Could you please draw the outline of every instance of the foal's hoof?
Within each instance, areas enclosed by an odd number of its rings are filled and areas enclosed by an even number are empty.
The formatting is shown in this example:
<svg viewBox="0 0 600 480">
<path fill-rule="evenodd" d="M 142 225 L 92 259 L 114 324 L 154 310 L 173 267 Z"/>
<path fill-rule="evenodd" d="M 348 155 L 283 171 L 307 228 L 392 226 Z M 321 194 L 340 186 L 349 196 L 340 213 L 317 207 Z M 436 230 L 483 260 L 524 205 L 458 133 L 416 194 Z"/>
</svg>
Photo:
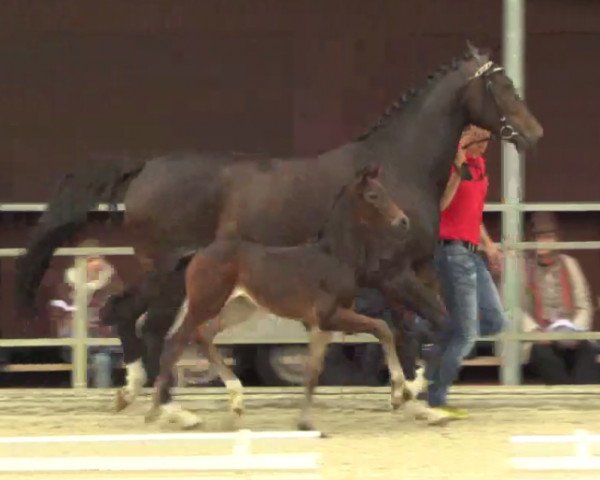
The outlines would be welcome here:
<svg viewBox="0 0 600 480">
<path fill-rule="evenodd" d="M 303 431 L 312 431 L 315 429 L 314 428 L 311 422 L 307 420 L 300 420 L 297 424 L 297 426 L 298 430 Z"/>
<path fill-rule="evenodd" d="M 301 419 L 300 421 L 299 419 L 297 426 L 298 430 L 303 431 L 315 431 L 315 428 L 312 422 L 312 421 L 305 419 Z"/>
<path fill-rule="evenodd" d="M 390 400 L 390 404 L 392 409 L 394 410 L 398 410 L 405 402 L 405 400 L 402 393 L 393 393 Z"/>
<path fill-rule="evenodd" d="M 118 389 L 116 393 L 115 398 L 115 412 L 119 412 L 123 410 L 128 407 L 131 403 L 131 401 L 127 399 L 127 395 L 122 389 Z"/>
<path fill-rule="evenodd" d="M 230 406 L 230 410 L 231 412 L 239 417 L 242 416 L 245 410 L 244 408 L 243 401 L 239 400 L 237 400 L 232 402 Z"/>
<path fill-rule="evenodd" d="M 239 407 L 235 408 L 232 408 L 231 411 L 234 416 L 238 418 L 242 417 L 244 412 L 244 409 Z"/>
<path fill-rule="evenodd" d="M 317 430 L 311 420 L 307 419 L 300 419 L 297 424 L 297 426 L 298 430 L 303 431 L 317 431 Z M 319 432 L 320 434 L 319 438 L 330 438 L 330 435 L 323 432 Z"/>
</svg>

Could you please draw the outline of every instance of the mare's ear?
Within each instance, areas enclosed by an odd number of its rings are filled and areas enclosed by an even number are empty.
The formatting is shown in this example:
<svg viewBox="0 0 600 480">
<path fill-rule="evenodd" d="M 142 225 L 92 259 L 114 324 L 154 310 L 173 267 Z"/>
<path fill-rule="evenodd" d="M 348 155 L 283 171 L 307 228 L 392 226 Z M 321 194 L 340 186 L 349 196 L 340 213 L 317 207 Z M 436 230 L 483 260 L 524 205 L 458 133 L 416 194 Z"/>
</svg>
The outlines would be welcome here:
<svg viewBox="0 0 600 480">
<path fill-rule="evenodd" d="M 489 52 L 485 53 L 487 52 L 482 51 L 475 46 L 470 40 L 466 41 L 468 52 L 479 62 L 477 63 L 482 64 L 486 62 L 489 56 Z"/>
</svg>

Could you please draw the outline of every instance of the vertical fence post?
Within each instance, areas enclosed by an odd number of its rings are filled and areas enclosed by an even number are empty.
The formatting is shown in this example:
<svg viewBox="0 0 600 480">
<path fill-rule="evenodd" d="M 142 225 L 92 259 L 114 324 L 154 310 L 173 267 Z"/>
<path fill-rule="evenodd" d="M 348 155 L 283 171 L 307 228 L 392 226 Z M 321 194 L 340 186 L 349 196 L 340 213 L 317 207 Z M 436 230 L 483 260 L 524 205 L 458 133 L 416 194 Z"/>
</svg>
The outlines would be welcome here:
<svg viewBox="0 0 600 480">
<path fill-rule="evenodd" d="M 74 343 L 72 349 L 72 360 L 73 364 L 72 379 L 72 384 L 73 388 L 80 389 L 87 388 L 87 305 L 88 303 L 86 285 L 87 279 L 87 262 L 85 256 L 75 255 L 75 309 L 73 319 L 73 331 Z"/>
<path fill-rule="evenodd" d="M 508 333 L 518 333 L 521 328 L 521 321 L 519 312 L 521 287 L 519 267 L 519 253 L 509 245 L 521 240 L 522 215 L 518 207 L 522 197 L 522 184 L 520 158 L 514 146 L 502 143 L 502 179 L 503 201 L 508 208 L 502 213 L 502 242 L 507 245 L 504 269 L 503 295 L 509 320 L 507 328 Z M 503 62 L 507 75 L 512 78 L 516 88 L 522 96 L 524 89 L 524 49 L 525 9 L 524 0 L 503 0 Z M 501 381 L 506 385 L 519 385 L 521 378 L 520 341 L 505 338 L 502 347 Z"/>
</svg>

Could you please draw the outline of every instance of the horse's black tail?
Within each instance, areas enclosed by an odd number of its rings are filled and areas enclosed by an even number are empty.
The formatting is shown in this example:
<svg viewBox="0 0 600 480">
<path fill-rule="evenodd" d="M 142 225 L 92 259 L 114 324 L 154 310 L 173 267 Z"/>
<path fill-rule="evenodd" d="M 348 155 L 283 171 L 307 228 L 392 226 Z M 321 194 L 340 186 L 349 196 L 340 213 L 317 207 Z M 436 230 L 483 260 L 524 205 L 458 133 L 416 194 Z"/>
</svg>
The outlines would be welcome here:
<svg viewBox="0 0 600 480">
<path fill-rule="evenodd" d="M 75 237 L 85 227 L 88 211 L 103 200 L 114 205 L 119 188 L 137 175 L 143 168 L 143 162 L 129 168 L 112 166 L 95 171 L 93 175 L 77 175 L 69 174 L 64 177 L 31 235 L 25 253 L 17 259 L 16 270 L 16 298 L 18 308 L 23 312 L 31 313 L 35 311 L 35 299 L 37 290 L 50 263 L 55 250 Z"/>
</svg>

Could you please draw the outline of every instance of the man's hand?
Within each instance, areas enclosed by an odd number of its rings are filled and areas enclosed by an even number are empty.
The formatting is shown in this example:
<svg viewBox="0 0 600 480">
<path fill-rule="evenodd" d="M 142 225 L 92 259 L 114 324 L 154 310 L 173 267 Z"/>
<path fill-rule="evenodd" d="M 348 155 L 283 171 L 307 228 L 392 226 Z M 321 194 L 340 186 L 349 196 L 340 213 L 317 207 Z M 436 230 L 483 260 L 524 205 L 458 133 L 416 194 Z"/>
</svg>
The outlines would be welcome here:
<svg viewBox="0 0 600 480">
<path fill-rule="evenodd" d="M 454 161 L 454 163 L 458 170 L 460 170 L 460 167 L 465 163 L 466 159 L 466 150 L 463 148 L 467 145 L 473 140 L 473 136 L 470 130 L 467 130 L 461 137 L 457 150 Z"/>
<path fill-rule="evenodd" d="M 493 242 L 489 242 L 482 248 L 488 260 L 490 267 L 493 271 L 498 272 L 502 270 L 503 258 L 503 254 L 497 244 Z"/>
</svg>

